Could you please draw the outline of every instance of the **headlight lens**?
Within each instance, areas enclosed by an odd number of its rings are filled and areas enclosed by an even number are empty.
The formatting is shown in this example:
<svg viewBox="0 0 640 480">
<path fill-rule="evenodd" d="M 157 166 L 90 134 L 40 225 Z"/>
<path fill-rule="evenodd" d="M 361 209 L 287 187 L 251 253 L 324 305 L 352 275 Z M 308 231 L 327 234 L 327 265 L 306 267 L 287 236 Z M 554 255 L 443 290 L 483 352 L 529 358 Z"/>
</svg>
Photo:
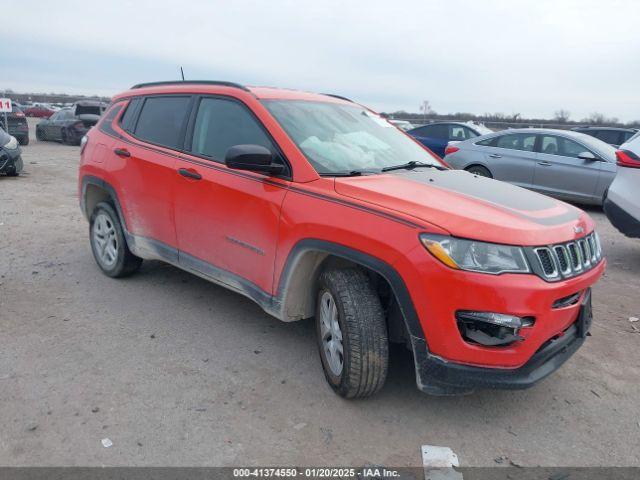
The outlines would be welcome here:
<svg viewBox="0 0 640 480">
<path fill-rule="evenodd" d="M 493 274 L 508 273 L 528 273 L 530 270 L 522 248 L 514 246 L 488 243 L 439 235 L 421 234 L 419 238 L 428 251 L 443 263 L 451 268 Z"/>
<path fill-rule="evenodd" d="M 12 136 L 10 136 L 10 138 L 8 142 L 3 146 L 6 148 L 12 150 L 14 150 L 18 148 L 18 142 L 16 138 Z"/>
</svg>

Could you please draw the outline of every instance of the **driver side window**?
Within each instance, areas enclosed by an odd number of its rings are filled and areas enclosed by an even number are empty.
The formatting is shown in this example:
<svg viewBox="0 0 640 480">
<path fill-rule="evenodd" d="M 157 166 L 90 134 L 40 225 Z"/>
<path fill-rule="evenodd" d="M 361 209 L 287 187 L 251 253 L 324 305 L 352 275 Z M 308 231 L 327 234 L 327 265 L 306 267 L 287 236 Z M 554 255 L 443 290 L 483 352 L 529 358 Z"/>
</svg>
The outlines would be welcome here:
<svg viewBox="0 0 640 480">
<path fill-rule="evenodd" d="M 241 105 L 235 101 L 217 98 L 203 98 L 200 103 L 195 122 L 191 150 L 195 154 L 204 156 L 218 162 L 224 162 L 226 151 L 235 145 L 250 144 L 264 146 L 273 153 L 277 152 L 267 134 L 249 112 Z"/>
<path fill-rule="evenodd" d="M 582 153 L 589 151 L 589 149 L 576 142 L 563 137 L 544 135 L 541 142 L 541 153 L 576 158 Z"/>
</svg>

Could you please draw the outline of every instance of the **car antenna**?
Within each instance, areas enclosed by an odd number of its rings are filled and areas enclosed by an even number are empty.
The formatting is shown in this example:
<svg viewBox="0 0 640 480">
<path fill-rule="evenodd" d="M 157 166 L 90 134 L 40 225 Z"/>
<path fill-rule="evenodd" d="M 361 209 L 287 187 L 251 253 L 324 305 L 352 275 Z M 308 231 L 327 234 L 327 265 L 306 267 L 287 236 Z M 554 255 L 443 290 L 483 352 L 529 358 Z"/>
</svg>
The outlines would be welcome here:
<svg viewBox="0 0 640 480">
<path fill-rule="evenodd" d="M 182 81 L 185 81 L 184 73 L 183 68 L 184 67 L 180 66 L 181 78 L 182 76 Z"/>
</svg>

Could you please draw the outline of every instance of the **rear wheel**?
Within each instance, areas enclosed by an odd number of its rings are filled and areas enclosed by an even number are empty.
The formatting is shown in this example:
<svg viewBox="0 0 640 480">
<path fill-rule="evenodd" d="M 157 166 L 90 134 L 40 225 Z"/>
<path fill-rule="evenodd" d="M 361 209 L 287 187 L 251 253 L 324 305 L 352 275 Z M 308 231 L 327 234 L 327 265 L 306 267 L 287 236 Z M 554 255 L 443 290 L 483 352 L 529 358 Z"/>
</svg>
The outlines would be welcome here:
<svg viewBox="0 0 640 480">
<path fill-rule="evenodd" d="M 62 128 L 61 131 L 60 135 L 61 143 L 67 145 L 68 143 L 68 137 L 66 129 Z"/>
<path fill-rule="evenodd" d="M 490 171 L 486 168 L 482 166 L 478 165 L 474 165 L 474 166 L 469 167 L 465 170 L 472 174 L 480 176 L 489 178 L 493 178 L 493 177 Z"/>
<path fill-rule="evenodd" d="M 17 138 L 20 145 L 25 146 L 29 145 L 29 136 L 27 135 L 28 136 L 24 136 Z"/>
<path fill-rule="evenodd" d="M 46 137 L 43 130 L 41 129 L 36 128 L 36 139 L 39 141 L 45 141 L 46 139 Z"/>
<path fill-rule="evenodd" d="M 112 206 L 105 202 L 101 202 L 96 207 L 90 219 L 90 236 L 92 252 L 98 265 L 106 275 L 115 278 L 130 275 L 140 267 L 142 259 L 132 254 L 128 247 L 118 216 Z"/>
<path fill-rule="evenodd" d="M 325 271 L 320 277 L 317 297 L 316 320 L 316 331 L 320 355 L 326 379 L 335 392 L 346 398 L 360 398 L 370 396 L 382 388 L 386 379 L 388 364 L 388 336 L 384 312 L 379 298 L 365 273 L 358 269 L 335 269 Z"/>
</svg>

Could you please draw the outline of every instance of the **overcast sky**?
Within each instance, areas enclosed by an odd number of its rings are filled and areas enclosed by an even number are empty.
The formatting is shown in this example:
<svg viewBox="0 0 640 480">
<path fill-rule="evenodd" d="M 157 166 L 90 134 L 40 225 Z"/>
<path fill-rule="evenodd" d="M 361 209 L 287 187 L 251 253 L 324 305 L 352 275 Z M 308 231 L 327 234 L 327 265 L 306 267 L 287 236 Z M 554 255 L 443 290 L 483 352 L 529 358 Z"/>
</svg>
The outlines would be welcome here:
<svg viewBox="0 0 640 480">
<path fill-rule="evenodd" d="M 179 78 L 178 64 L 184 66 L 186 78 L 230 80 L 251 85 L 269 85 L 346 95 L 379 111 L 416 110 L 425 98 L 437 112 L 498 112 L 550 118 L 557 109 L 565 108 L 576 121 L 596 111 L 625 121 L 640 120 L 640 0 L 583 0 L 381 1 L 270 0 L 265 2 L 236 0 L 152 1 L 23 1 L 3 2 L 2 15 L 6 20 L 0 30 L 0 89 L 111 95 L 138 82 Z"/>
</svg>

